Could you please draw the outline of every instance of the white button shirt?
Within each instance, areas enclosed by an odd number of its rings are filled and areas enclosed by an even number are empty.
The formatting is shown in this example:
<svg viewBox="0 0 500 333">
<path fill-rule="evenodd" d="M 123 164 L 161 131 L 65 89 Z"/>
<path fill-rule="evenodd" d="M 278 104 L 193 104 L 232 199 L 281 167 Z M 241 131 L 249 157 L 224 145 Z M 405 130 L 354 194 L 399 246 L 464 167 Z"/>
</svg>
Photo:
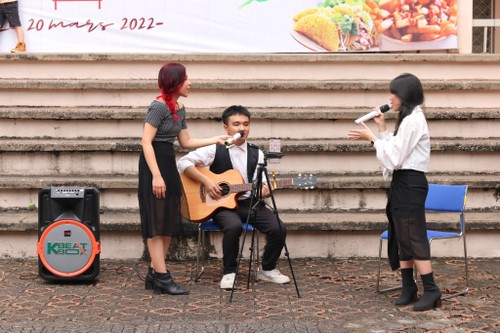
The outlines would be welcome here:
<svg viewBox="0 0 500 333">
<path fill-rule="evenodd" d="M 377 140 L 373 143 L 377 153 L 377 157 L 383 168 L 383 176 L 386 181 L 394 170 L 409 169 L 425 172 L 429 171 L 430 151 L 430 137 L 426 120 L 423 112 L 420 106 L 414 108 L 411 114 L 404 118 L 399 128 L 397 136 L 389 132 L 382 132 L 379 136 L 380 140 Z"/>
<path fill-rule="evenodd" d="M 192 166 L 208 167 L 213 164 L 216 152 L 216 146 L 214 143 L 213 145 L 202 147 L 195 150 L 180 158 L 177 164 L 179 173 L 182 173 L 187 169 Z M 248 155 L 247 153 L 248 145 L 246 141 L 240 146 L 233 145 L 228 148 L 231 162 L 234 169 L 238 171 L 242 176 L 245 183 L 249 183 L 247 172 L 247 159 Z M 263 153 L 259 148 L 258 163 L 264 163 L 264 157 Z M 251 192 L 248 192 L 238 198 L 241 199 L 239 200 L 248 198 Z M 256 179 L 257 172 L 257 168 L 256 169 L 252 181 Z M 265 178 L 263 174 L 263 182 L 265 182 Z"/>
</svg>

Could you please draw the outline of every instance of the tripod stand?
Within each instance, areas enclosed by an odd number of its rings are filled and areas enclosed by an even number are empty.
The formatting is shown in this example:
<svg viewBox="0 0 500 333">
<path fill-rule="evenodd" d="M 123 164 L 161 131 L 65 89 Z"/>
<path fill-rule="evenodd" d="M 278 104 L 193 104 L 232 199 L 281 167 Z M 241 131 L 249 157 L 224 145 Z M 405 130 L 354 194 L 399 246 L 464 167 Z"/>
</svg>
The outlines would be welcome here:
<svg viewBox="0 0 500 333">
<path fill-rule="evenodd" d="M 267 152 L 269 153 L 264 153 L 264 158 L 263 163 L 258 163 L 257 168 L 257 176 L 255 181 L 252 185 L 250 207 L 243 230 L 244 232 L 242 242 L 237 260 L 236 271 L 236 276 L 237 276 L 240 263 L 243 253 L 248 226 L 250 223 L 255 227 L 255 223 L 259 209 L 265 209 L 266 204 L 275 216 L 279 229 L 279 233 L 283 241 L 285 252 L 285 256 L 287 257 L 298 298 L 301 298 L 299 291 L 288 249 L 286 243 L 275 201 L 271 184 L 267 170 L 267 162 L 268 158 L 282 158 L 282 153 Z M 248 275 L 247 287 L 248 289 L 250 279 L 251 267 L 254 256 L 254 246 L 255 228 L 252 235 L 250 251 L 249 276 Z M 272 206 L 267 205 L 264 200 L 263 191 L 263 177 L 264 175 L 269 189 L 269 196 L 271 200 Z M 231 291 L 229 302 L 232 302 L 232 299 L 236 282 L 235 278 Z"/>
</svg>

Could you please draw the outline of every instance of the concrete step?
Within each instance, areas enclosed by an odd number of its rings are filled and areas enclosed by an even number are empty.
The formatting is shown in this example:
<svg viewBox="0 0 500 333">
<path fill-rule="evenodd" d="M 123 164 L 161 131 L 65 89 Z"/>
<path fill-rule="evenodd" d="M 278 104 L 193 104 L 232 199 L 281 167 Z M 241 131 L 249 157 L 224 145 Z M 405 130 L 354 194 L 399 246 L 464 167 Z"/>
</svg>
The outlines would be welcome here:
<svg viewBox="0 0 500 333">
<path fill-rule="evenodd" d="M 69 139 L 56 139 L 0 138 L 0 170 L 4 175 L 19 174 L 31 175 L 40 174 L 44 175 L 69 174 L 79 175 L 92 174 L 130 174 L 136 172 L 140 143 L 139 139 L 108 138 L 102 139 L 89 138 Z M 372 172 L 380 169 L 378 162 L 374 156 L 374 149 L 369 143 L 342 139 L 309 139 L 299 140 L 287 139 L 282 141 L 282 150 L 284 157 L 279 164 L 275 164 L 269 169 L 283 173 L 329 173 Z M 496 138 L 466 138 L 446 139 L 435 138 L 431 141 L 432 157 L 431 171 L 448 172 L 484 172 L 489 173 L 500 172 L 500 140 Z M 252 141 L 264 150 L 268 149 L 268 140 L 256 139 Z M 179 157 L 187 152 L 176 146 Z"/>
<path fill-rule="evenodd" d="M 67 106 L 12 106 L 0 105 L 0 117 L 7 119 L 59 120 L 143 120 L 145 112 L 144 107 L 94 106 L 71 107 Z M 329 120 L 334 121 L 351 120 L 360 116 L 371 110 L 361 106 L 353 107 L 323 106 L 321 107 L 256 107 L 251 109 L 252 119 L 273 120 Z M 426 118 L 430 120 L 464 120 L 468 121 L 484 119 L 491 120 L 500 118 L 500 110 L 496 108 L 475 108 L 425 107 Z M 221 115 L 225 107 L 207 108 L 208 107 L 194 108 L 187 107 L 190 120 L 221 120 Z M 395 119 L 394 113 L 388 112 L 385 117 Z"/>
<path fill-rule="evenodd" d="M 83 137 L 104 138 L 108 137 L 121 138 L 140 138 L 142 134 L 142 125 L 146 108 L 106 107 L 89 106 L 85 107 L 38 107 L 0 106 L 0 127 L 4 128 L 3 137 L 34 138 L 38 137 L 49 138 L 76 138 Z M 353 108 L 323 107 L 319 108 L 280 108 L 252 108 L 252 127 L 251 132 L 253 137 L 288 138 L 296 139 L 345 138 L 349 129 L 354 128 L 353 121 L 371 110 L 363 107 Z M 462 137 L 481 138 L 496 137 L 500 131 L 500 115 L 500 110 L 479 108 L 472 109 L 426 108 L 425 112 L 429 123 L 430 131 L 433 137 Z M 222 125 L 220 118 L 223 108 L 188 109 L 188 123 L 191 136 L 202 136 L 222 134 Z M 387 113 L 388 127 L 393 128 L 396 113 Z M 303 130 L 308 128 L 315 130 Z"/>
<path fill-rule="evenodd" d="M 0 54 L 0 69 L 3 78 L 91 78 L 106 79 L 110 78 L 123 79 L 155 79 L 159 69 L 166 62 L 180 62 L 186 65 L 190 79 L 307 79 L 311 78 L 324 79 L 364 79 L 368 77 L 375 77 L 389 80 L 401 73 L 408 72 L 413 73 L 424 79 L 441 79 L 445 77 L 452 79 L 473 79 L 477 78 L 496 79 L 500 76 L 498 65 L 500 58 L 499 54 L 434 54 L 430 53 L 408 54 L 344 54 L 324 53 L 302 54 L 148 54 L 31 54 Z"/>
<path fill-rule="evenodd" d="M 278 213 L 280 218 L 287 224 L 287 229 L 291 231 L 384 231 L 387 227 L 387 218 L 384 211 L 379 210 L 375 211 L 323 212 L 300 212 L 281 210 Z M 140 231 L 140 218 L 138 210 L 100 210 L 100 230 L 106 232 L 127 232 Z M 11 231 L 15 232 L 26 231 L 38 231 L 38 210 L 15 210 L 5 211 L 0 215 L 0 232 Z M 500 215 L 498 211 L 476 211 L 472 210 L 466 212 L 466 230 L 500 230 Z M 457 230 L 458 225 L 457 214 L 449 213 L 427 212 L 426 216 L 429 229 Z M 187 225 L 186 230 L 196 231 L 198 224 L 185 221 Z"/>
<path fill-rule="evenodd" d="M 378 256 L 379 234 L 388 226 L 384 211 L 336 213 L 303 213 L 280 211 L 279 216 L 287 225 L 287 244 L 291 258 L 309 257 L 312 255 L 322 257 L 374 257 Z M 140 232 L 139 215 L 137 211 L 102 211 L 100 215 L 100 226 L 101 258 L 140 258 L 144 252 L 144 246 Z M 37 228 L 38 224 L 37 211 L 3 212 L 0 216 L 0 252 L 2 257 L 27 258 L 36 257 Z M 498 211 L 483 212 L 469 211 L 466 213 L 467 247 L 469 257 L 498 257 L 498 240 L 500 225 Z M 192 259 L 194 255 L 197 224 L 187 224 L 192 231 L 191 236 L 181 242 L 174 242 L 170 252 L 173 257 L 181 259 Z M 432 257 L 453 257 L 463 251 L 462 242 L 457 240 L 450 240 L 433 243 Z M 457 215 L 428 213 L 428 228 L 456 230 L 456 223 L 450 221 L 456 221 Z M 212 248 L 211 256 L 221 257 L 221 233 L 211 233 L 209 239 Z M 265 240 L 263 235 L 258 234 L 263 244 Z"/>
<path fill-rule="evenodd" d="M 387 199 L 388 181 L 384 181 L 379 174 L 331 174 L 317 176 L 317 184 L 313 189 L 301 190 L 296 188 L 278 189 L 274 192 L 277 206 L 281 209 L 303 211 L 316 211 L 327 212 L 343 210 L 379 210 L 385 207 Z M 24 209 L 38 205 L 38 193 L 40 189 L 52 186 L 73 186 L 96 187 L 100 192 L 100 203 L 103 208 L 115 210 L 124 209 L 137 209 L 138 205 L 137 196 L 137 175 L 117 175 L 86 175 L 82 176 L 70 175 L 63 176 L 59 175 L 41 176 L 13 175 L 0 177 L 0 202 L 3 209 Z M 428 177 L 429 183 L 454 184 L 465 184 L 469 185 L 467 204 L 468 208 L 477 210 L 492 209 L 500 210 L 499 198 L 500 194 L 500 174 L 434 174 L 430 173 Z M 277 178 L 296 178 L 297 174 L 279 174 Z"/>
<path fill-rule="evenodd" d="M 371 108 L 387 100 L 389 80 L 309 80 L 264 80 L 260 79 L 240 80 L 192 80 L 193 93 L 186 104 L 192 107 L 223 107 L 233 104 L 240 104 L 250 107 L 278 107 L 333 106 L 350 107 L 362 105 Z M 1 78 L 0 83 L 0 98 L 4 105 L 20 105 L 19 101 L 28 106 L 49 106 L 55 103 L 60 106 L 107 105 L 120 106 L 144 106 L 158 94 L 156 80 L 132 79 L 128 80 L 116 79 L 7 79 Z M 427 80 L 423 82 L 428 107 L 464 108 L 468 107 L 493 108 L 498 107 L 498 90 L 500 90 L 500 80 L 465 79 L 446 79 L 442 80 Z M 57 99 L 52 98 L 57 93 Z"/>
</svg>

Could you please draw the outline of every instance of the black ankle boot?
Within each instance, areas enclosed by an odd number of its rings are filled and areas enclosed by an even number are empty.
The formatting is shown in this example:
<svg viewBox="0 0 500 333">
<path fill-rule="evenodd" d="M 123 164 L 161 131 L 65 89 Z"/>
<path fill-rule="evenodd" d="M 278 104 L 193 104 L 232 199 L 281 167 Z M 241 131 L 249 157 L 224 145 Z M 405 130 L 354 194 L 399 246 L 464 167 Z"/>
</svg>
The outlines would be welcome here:
<svg viewBox="0 0 500 333">
<path fill-rule="evenodd" d="M 148 267 L 148 271 L 145 278 L 145 288 L 146 290 L 150 290 L 153 289 L 153 288 L 154 271 L 152 267 Z"/>
<path fill-rule="evenodd" d="M 395 301 L 395 305 L 400 306 L 409 304 L 417 301 L 417 294 L 418 288 L 413 277 L 413 268 L 409 268 L 405 269 L 401 269 L 402 281 L 402 290 L 399 298 Z"/>
<path fill-rule="evenodd" d="M 189 294 L 189 291 L 185 288 L 176 284 L 173 280 L 169 271 L 165 273 L 159 273 L 155 272 L 154 275 L 153 286 L 153 290 L 155 294 L 162 294 L 166 293 L 172 295 L 176 295 Z"/>
<path fill-rule="evenodd" d="M 441 306 L 441 294 L 440 290 L 436 285 L 433 278 L 433 272 L 425 275 L 420 275 L 424 286 L 424 292 L 420 300 L 414 305 L 413 310 L 416 311 L 425 311 L 433 308 L 437 308 Z"/>
</svg>

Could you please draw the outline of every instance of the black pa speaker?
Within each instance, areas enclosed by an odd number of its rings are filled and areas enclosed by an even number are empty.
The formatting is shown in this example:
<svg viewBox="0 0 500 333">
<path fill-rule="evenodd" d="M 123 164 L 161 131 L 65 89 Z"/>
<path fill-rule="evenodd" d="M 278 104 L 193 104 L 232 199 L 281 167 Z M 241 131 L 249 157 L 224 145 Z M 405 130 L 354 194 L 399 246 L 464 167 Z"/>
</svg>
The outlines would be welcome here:
<svg viewBox="0 0 500 333">
<path fill-rule="evenodd" d="M 38 239 L 37 246 L 39 275 L 46 280 L 59 281 L 93 281 L 99 273 L 99 258 L 100 254 L 99 227 L 99 191 L 92 187 L 51 187 L 42 189 L 39 193 L 38 228 Z"/>
</svg>

